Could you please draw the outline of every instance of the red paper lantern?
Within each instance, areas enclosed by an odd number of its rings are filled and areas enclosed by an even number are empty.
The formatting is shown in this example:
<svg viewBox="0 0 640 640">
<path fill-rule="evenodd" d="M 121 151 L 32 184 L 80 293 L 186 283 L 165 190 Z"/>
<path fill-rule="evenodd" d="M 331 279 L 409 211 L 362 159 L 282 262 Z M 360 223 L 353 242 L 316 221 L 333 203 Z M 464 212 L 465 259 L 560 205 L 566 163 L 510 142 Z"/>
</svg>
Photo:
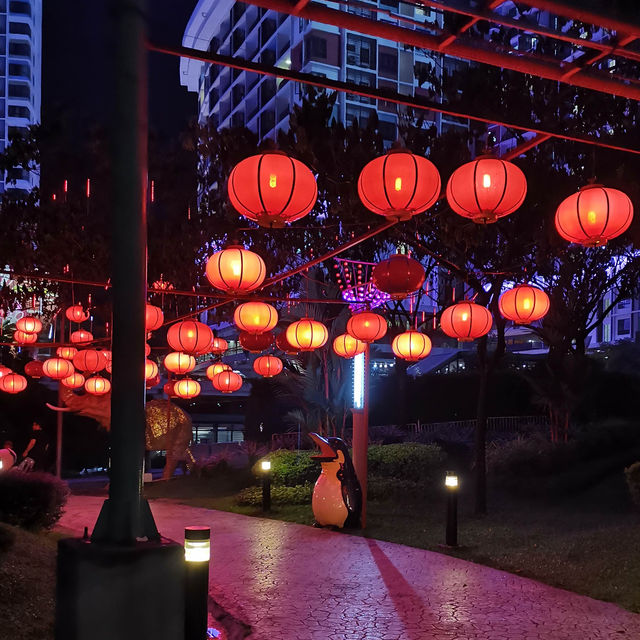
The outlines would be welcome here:
<svg viewBox="0 0 640 640">
<path fill-rule="evenodd" d="M 90 373 L 96 373 L 104 369 L 107 364 L 107 360 L 101 351 L 91 349 L 79 351 L 73 358 L 73 364 L 75 369 Z"/>
<path fill-rule="evenodd" d="M 149 356 L 151 352 L 151 348 L 149 344 L 147 343 L 145 343 L 145 357 L 147 357 Z"/>
<path fill-rule="evenodd" d="M 277 335 L 275 341 L 276 347 L 282 351 L 287 355 L 296 355 L 298 352 L 297 348 L 290 344 L 287 339 L 286 334 L 286 329 Z"/>
<path fill-rule="evenodd" d="M 212 380 L 212 384 L 214 388 L 223 393 L 231 393 L 237 391 L 242 387 L 243 381 L 241 376 L 233 371 L 225 370 L 215 375 Z"/>
<path fill-rule="evenodd" d="M 158 376 L 158 365 L 154 361 L 149 359 L 145 359 L 145 380 L 150 381 Z"/>
<path fill-rule="evenodd" d="M 244 349 L 253 353 L 258 353 L 268 348 L 273 344 L 274 337 L 273 332 L 269 331 L 261 334 L 252 334 L 245 332 L 240 332 L 239 337 L 239 342 Z"/>
<path fill-rule="evenodd" d="M 267 152 L 247 158 L 236 165 L 229 176 L 228 185 L 229 198 L 233 206 L 239 213 L 265 227 L 280 227 L 306 216 L 312 209 L 317 199 L 317 185 L 313 173 L 302 163 L 281 152 Z"/>
<path fill-rule="evenodd" d="M 61 358 L 68 360 L 72 360 L 74 356 L 78 353 L 78 349 L 74 347 L 70 346 L 61 346 L 56 349 L 56 355 Z"/>
<path fill-rule="evenodd" d="M 333 342 L 333 348 L 335 353 L 341 357 L 346 358 L 351 358 L 365 351 L 366 347 L 366 343 L 363 342 L 346 333 L 344 333 L 335 338 Z"/>
<path fill-rule="evenodd" d="M 161 327 L 164 321 L 164 317 L 162 309 L 156 306 L 150 304 L 146 304 L 145 311 L 145 328 L 147 332 L 154 331 Z"/>
<path fill-rule="evenodd" d="M 65 359 L 61 358 L 51 358 L 44 361 L 43 366 L 43 372 L 46 376 L 56 380 L 60 380 L 66 378 L 74 373 L 75 369 L 72 363 Z"/>
<path fill-rule="evenodd" d="M 208 260 L 206 267 L 206 276 L 212 286 L 233 295 L 247 293 L 253 291 L 261 286 L 266 276 L 266 267 L 264 261 L 259 255 L 240 246 L 232 245 L 225 249 L 214 253 Z"/>
<path fill-rule="evenodd" d="M 521 206 L 527 193 L 527 184 L 525 175 L 518 167 L 510 162 L 492 157 L 480 157 L 473 161 L 465 164 L 453 172 L 447 184 L 446 195 L 449 205 L 456 213 L 477 223 L 494 223 L 498 218 L 511 214 Z"/>
<path fill-rule="evenodd" d="M 312 351 L 323 346 L 328 341 L 328 331 L 325 325 L 318 321 L 313 320 L 309 318 L 304 318 L 289 325 L 286 331 L 286 337 L 288 342 L 299 351 Z"/>
<path fill-rule="evenodd" d="M 173 382 L 173 392 L 178 398 L 189 399 L 198 396 L 201 391 L 201 385 L 196 380 L 189 378 L 185 378 Z"/>
<path fill-rule="evenodd" d="M 38 360 L 31 360 L 25 364 L 24 370 L 25 374 L 32 378 L 37 379 L 41 378 L 44 375 L 43 370 L 43 363 Z"/>
<path fill-rule="evenodd" d="M 490 330 L 492 326 L 492 317 L 491 313 L 487 308 L 468 301 L 464 301 L 453 305 L 444 310 L 441 317 L 441 327 L 444 333 L 449 336 L 457 339 L 462 342 L 471 341 L 487 334 Z"/>
<path fill-rule="evenodd" d="M 174 390 L 174 383 L 173 381 L 169 381 L 163 385 L 163 391 L 167 396 L 172 397 L 176 397 Z"/>
<path fill-rule="evenodd" d="M 415 362 L 429 355 L 432 348 L 432 344 L 429 337 L 416 330 L 409 330 L 396 336 L 392 342 L 392 350 L 396 356 L 410 362 Z"/>
<path fill-rule="evenodd" d="M 108 373 L 111 374 L 112 374 L 112 360 L 108 360 L 105 368 Z"/>
<path fill-rule="evenodd" d="M 78 330 L 71 333 L 70 338 L 71 342 L 75 344 L 87 344 L 93 341 L 93 335 L 89 331 L 83 330 Z"/>
<path fill-rule="evenodd" d="M 184 374 L 193 370 L 196 365 L 196 361 L 194 357 L 188 354 L 180 352 L 170 352 L 164 359 L 164 366 L 169 371 L 176 374 Z"/>
<path fill-rule="evenodd" d="M 41 321 L 37 317 L 31 316 L 25 316 L 16 321 L 16 329 L 26 333 L 39 333 L 42 329 L 43 326 Z"/>
<path fill-rule="evenodd" d="M 388 326 L 386 320 L 378 314 L 368 311 L 364 311 L 351 316 L 347 323 L 346 329 L 348 334 L 357 339 L 366 343 L 370 343 L 380 339 L 386 335 Z"/>
<path fill-rule="evenodd" d="M 633 206 L 628 196 L 622 191 L 594 184 L 582 187 L 579 191 L 565 199 L 559 206 L 556 212 L 555 222 L 558 233 L 566 240 L 589 247 L 604 245 L 610 240 L 624 233 L 630 226 L 633 216 Z"/>
<path fill-rule="evenodd" d="M 257 334 L 272 330 L 276 325 L 278 321 L 278 313 L 274 307 L 264 302 L 247 302 L 239 305 L 234 312 L 234 321 L 236 325 L 240 330 L 248 333 Z"/>
<path fill-rule="evenodd" d="M 517 324 L 528 324 L 537 321 L 546 315 L 550 306 L 550 301 L 548 295 L 542 290 L 534 286 L 523 284 L 506 291 L 500 296 L 499 303 L 499 308 L 501 315 Z"/>
<path fill-rule="evenodd" d="M 426 277 L 424 268 L 418 261 L 402 254 L 395 254 L 373 267 L 371 276 L 373 284 L 381 291 L 390 294 L 392 299 L 397 300 L 403 299 L 422 287 Z"/>
<path fill-rule="evenodd" d="M 256 358 L 253 364 L 254 371 L 258 374 L 266 378 L 272 377 L 280 373 L 283 369 L 283 364 L 279 357 L 271 355 L 266 355 Z"/>
<path fill-rule="evenodd" d="M 10 373 L 0 378 L 0 390 L 12 394 L 16 394 L 25 390 L 27 386 L 27 382 L 26 378 L 18 374 Z"/>
<path fill-rule="evenodd" d="M 231 371 L 232 369 L 228 364 L 221 362 L 215 362 L 208 366 L 206 371 L 206 375 L 209 380 L 213 380 L 213 377 L 219 373 L 226 370 Z"/>
<path fill-rule="evenodd" d="M 18 330 L 13 333 L 14 339 L 18 344 L 23 345 L 33 344 L 37 342 L 38 336 L 36 333 L 27 333 L 23 331 Z"/>
<path fill-rule="evenodd" d="M 72 322 L 79 323 L 86 321 L 89 317 L 89 312 L 83 309 L 82 305 L 78 304 L 67 308 L 65 314 L 68 320 Z"/>
<path fill-rule="evenodd" d="M 192 320 L 185 320 L 172 325 L 169 329 L 167 335 L 167 341 L 170 347 L 174 350 L 196 355 L 207 352 L 213 338 L 213 334 L 210 328 L 206 324 Z"/>
<path fill-rule="evenodd" d="M 77 389 L 83 387 L 85 383 L 85 378 L 81 373 L 75 372 L 69 376 L 59 381 L 64 386 L 71 389 Z"/>
<path fill-rule="evenodd" d="M 92 395 L 101 396 L 107 394 L 111 389 L 111 384 L 109 380 L 103 377 L 99 376 L 87 378 L 84 385 L 86 392 Z"/>
<path fill-rule="evenodd" d="M 217 355 L 223 355 L 227 351 L 228 347 L 228 342 L 222 338 L 214 337 L 211 344 L 209 348 L 210 353 Z"/>
<path fill-rule="evenodd" d="M 10 373 L 12 373 L 12 371 L 10 368 L 3 365 L 0 365 L 0 378 Z"/>
<path fill-rule="evenodd" d="M 408 220 L 413 216 L 425 211 L 437 201 L 441 187 L 440 175 L 435 165 L 425 158 L 411 153 L 405 149 L 393 149 L 385 155 L 372 160 L 363 168 L 358 181 L 358 194 L 364 206 L 374 213 L 396 220 Z"/>
<path fill-rule="evenodd" d="M 159 373 L 155 373 L 157 374 L 151 378 L 146 379 L 146 381 L 145 385 L 147 389 L 150 389 L 155 386 L 159 384 L 160 380 L 160 376 Z"/>
</svg>

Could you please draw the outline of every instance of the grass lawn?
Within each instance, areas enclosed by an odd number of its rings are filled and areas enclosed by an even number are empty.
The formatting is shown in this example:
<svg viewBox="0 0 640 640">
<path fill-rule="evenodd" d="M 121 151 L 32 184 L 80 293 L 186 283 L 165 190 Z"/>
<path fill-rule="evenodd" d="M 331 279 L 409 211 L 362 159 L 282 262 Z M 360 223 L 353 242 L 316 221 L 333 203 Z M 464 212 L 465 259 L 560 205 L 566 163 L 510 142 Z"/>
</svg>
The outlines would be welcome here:
<svg viewBox="0 0 640 640">
<path fill-rule="evenodd" d="M 444 540 L 445 505 L 444 495 L 419 501 L 368 502 L 367 531 L 350 533 L 441 552 L 522 575 L 598 599 L 614 602 L 632 611 L 640 612 L 640 554 L 636 552 L 640 533 L 640 515 L 631 506 L 622 474 L 617 474 L 589 490 L 566 499 L 557 499 L 553 496 L 543 499 L 517 498 L 495 490 L 490 491 L 489 516 L 473 517 L 470 499 L 471 483 L 463 480 L 459 516 L 459 548 L 450 551 L 439 546 Z M 188 477 L 152 485 L 145 490 L 149 498 L 172 498 L 193 506 L 231 511 L 248 515 L 263 516 L 255 507 L 238 507 L 232 497 L 241 486 L 229 479 L 198 479 Z M 268 517 L 306 524 L 313 522 L 310 505 L 275 506 Z"/>
</svg>

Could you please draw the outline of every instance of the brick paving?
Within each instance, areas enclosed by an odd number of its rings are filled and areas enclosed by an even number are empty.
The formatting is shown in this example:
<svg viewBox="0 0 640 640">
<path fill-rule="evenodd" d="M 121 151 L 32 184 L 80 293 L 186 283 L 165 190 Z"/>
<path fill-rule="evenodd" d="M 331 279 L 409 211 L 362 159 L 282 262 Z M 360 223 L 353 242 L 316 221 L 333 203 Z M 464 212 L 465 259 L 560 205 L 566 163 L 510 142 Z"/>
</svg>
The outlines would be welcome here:
<svg viewBox="0 0 640 640">
<path fill-rule="evenodd" d="M 210 525 L 212 532 L 212 561 L 210 596 L 222 609 L 251 628 L 250 640 L 640 640 L 640 615 L 630 613 L 613 604 L 602 602 L 494 569 L 425 550 L 287 523 L 192 507 L 158 499 L 151 504 L 161 534 L 182 543 L 184 525 Z M 103 500 L 93 496 L 72 496 L 59 526 L 80 535 L 85 525 L 92 528 Z"/>
</svg>

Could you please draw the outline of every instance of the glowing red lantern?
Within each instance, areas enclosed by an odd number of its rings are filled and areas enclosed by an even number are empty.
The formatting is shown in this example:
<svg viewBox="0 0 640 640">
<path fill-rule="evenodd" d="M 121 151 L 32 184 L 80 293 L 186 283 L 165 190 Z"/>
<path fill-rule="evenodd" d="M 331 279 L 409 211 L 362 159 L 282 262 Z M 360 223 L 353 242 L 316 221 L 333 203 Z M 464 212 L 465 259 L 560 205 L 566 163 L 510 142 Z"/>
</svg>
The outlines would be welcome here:
<svg viewBox="0 0 640 640">
<path fill-rule="evenodd" d="M 0 378 L 0 390 L 12 394 L 16 394 L 25 390 L 27 386 L 27 382 L 26 378 L 18 374 L 10 373 Z"/>
<path fill-rule="evenodd" d="M 209 348 L 210 353 L 217 355 L 223 355 L 227 351 L 228 347 L 228 342 L 223 339 L 218 337 L 214 337 L 211 344 Z"/>
<path fill-rule="evenodd" d="M 247 158 L 236 165 L 229 176 L 228 185 L 229 198 L 233 206 L 239 213 L 265 227 L 280 227 L 306 216 L 312 209 L 317 199 L 317 185 L 314 175 L 305 165 L 281 152 L 267 152 Z"/>
<path fill-rule="evenodd" d="M 437 201 L 441 187 L 440 175 L 435 165 L 425 158 L 411 153 L 405 149 L 392 149 L 388 153 L 369 162 L 361 171 L 358 182 L 358 194 L 364 206 L 374 213 L 396 220 L 408 220 L 413 216 L 425 211 Z"/>
<path fill-rule="evenodd" d="M 72 322 L 79 323 L 86 321 L 89 317 L 89 312 L 83 309 L 82 305 L 78 304 L 67 308 L 65 314 L 68 320 Z"/>
<path fill-rule="evenodd" d="M 347 323 L 346 329 L 348 334 L 357 339 L 366 343 L 370 343 L 380 339 L 385 336 L 388 328 L 386 321 L 383 317 L 378 314 L 368 311 L 364 311 L 351 316 Z"/>
<path fill-rule="evenodd" d="M 162 309 L 156 306 L 150 304 L 146 304 L 145 311 L 145 328 L 147 332 L 154 331 L 161 327 L 164 321 L 164 317 Z"/>
<path fill-rule="evenodd" d="M 268 348 L 273 344 L 274 337 L 273 332 L 269 331 L 261 334 L 252 334 L 245 332 L 240 332 L 239 337 L 239 342 L 244 349 L 253 353 L 258 353 Z"/>
<path fill-rule="evenodd" d="M 477 223 L 494 223 L 498 218 L 511 214 L 521 206 L 527 193 L 527 184 L 525 174 L 511 162 L 488 156 L 479 158 L 463 165 L 454 171 L 448 182 L 446 190 L 447 201 L 454 212 Z"/>
<path fill-rule="evenodd" d="M 196 380 L 189 378 L 185 378 L 173 382 L 173 393 L 178 397 L 185 399 L 189 399 L 198 396 L 201 391 L 201 385 Z"/>
<path fill-rule="evenodd" d="M 234 312 L 234 321 L 236 325 L 240 330 L 248 333 L 257 334 L 272 330 L 276 325 L 278 321 L 278 313 L 274 307 L 264 302 L 247 302 L 239 305 Z"/>
<path fill-rule="evenodd" d="M 231 393 L 241 389 L 243 382 L 241 376 L 233 371 L 225 370 L 215 375 L 212 380 L 213 387 L 223 393 Z"/>
<path fill-rule="evenodd" d="M 145 357 L 147 357 L 149 356 L 151 352 L 151 348 L 149 344 L 147 343 L 145 343 Z M 110 357 L 109 359 L 111 359 Z"/>
<path fill-rule="evenodd" d="M 70 338 L 71 342 L 75 344 L 87 344 L 93 341 L 93 335 L 89 331 L 83 330 L 79 330 L 71 333 Z"/>
<path fill-rule="evenodd" d="M 366 347 L 366 343 L 363 342 L 346 333 L 344 333 L 335 338 L 333 342 L 333 348 L 335 353 L 341 357 L 346 358 L 351 358 L 365 351 Z"/>
<path fill-rule="evenodd" d="M 107 360 L 101 351 L 91 349 L 79 351 L 73 358 L 73 364 L 75 369 L 90 373 L 95 373 L 104 369 L 107 364 Z"/>
<path fill-rule="evenodd" d="M 38 360 L 31 360 L 25 364 L 24 370 L 25 374 L 32 378 L 37 379 L 41 378 L 44 375 L 43 370 L 43 363 Z"/>
<path fill-rule="evenodd" d="M 65 359 L 61 358 L 51 358 L 44 361 L 43 366 L 43 372 L 46 376 L 56 380 L 60 380 L 66 378 L 74 373 L 75 369 L 72 363 Z"/>
<path fill-rule="evenodd" d="M 10 368 L 3 365 L 0 365 L 0 378 L 10 373 L 12 373 L 12 371 Z"/>
<path fill-rule="evenodd" d="M 390 294 L 393 300 L 404 299 L 410 294 L 421 288 L 425 280 L 425 270 L 419 261 L 402 254 L 395 254 L 380 262 L 372 270 L 371 276 L 373 284 L 381 291 Z"/>
<path fill-rule="evenodd" d="M 298 352 L 297 348 L 290 344 L 287 339 L 286 334 L 286 329 L 277 335 L 275 341 L 276 347 L 288 355 L 296 355 Z"/>
<path fill-rule="evenodd" d="M 171 352 L 164 359 L 164 366 L 169 371 L 176 374 L 184 374 L 193 370 L 196 365 L 196 361 L 194 357 L 188 354 L 180 352 Z"/>
<path fill-rule="evenodd" d="M 77 372 L 73 372 L 75 373 L 59 381 L 64 386 L 71 389 L 77 389 L 83 387 L 85 383 L 85 377 L 81 374 Z"/>
<path fill-rule="evenodd" d="M 72 360 L 74 356 L 78 353 L 78 349 L 74 347 L 68 346 L 61 346 L 56 349 L 56 355 L 61 358 L 68 360 Z"/>
<path fill-rule="evenodd" d="M 13 335 L 16 342 L 21 345 L 25 345 L 32 344 L 36 343 L 38 338 L 37 334 L 33 333 L 27 333 L 23 331 L 17 330 L 19 331 L 15 331 Z"/>
<path fill-rule="evenodd" d="M 192 320 L 185 320 L 172 325 L 168 331 L 167 336 L 167 341 L 170 347 L 174 350 L 196 355 L 207 352 L 213 338 L 213 334 L 210 328 L 206 324 Z"/>
<path fill-rule="evenodd" d="M 264 261 L 259 255 L 240 246 L 232 245 L 225 249 L 214 253 L 208 260 L 206 267 L 206 276 L 213 287 L 234 295 L 253 291 L 261 286 L 266 276 L 266 267 Z"/>
<path fill-rule="evenodd" d="M 109 380 L 103 377 L 99 376 L 87 378 L 84 385 L 86 392 L 92 395 L 101 396 L 107 394 L 111 389 L 111 384 Z"/>
<path fill-rule="evenodd" d="M 108 373 L 111 374 L 112 374 L 112 360 L 108 360 L 105 368 Z"/>
<path fill-rule="evenodd" d="M 432 344 L 429 337 L 416 330 L 409 330 L 396 336 L 392 342 L 392 350 L 396 356 L 410 362 L 415 362 L 429 355 L 432 348 Z"/>
<path fill-rule="evenodd" d="M 107 363 L 112 361 L 112 351 L 108 349 L 101 349 L 100 352 L 104 357 Z M 149 354 L 144 354 L 147 355 Z"/>
<path fill-rule="evenodd" d="M 209 380 L 213 380 L 214 376 L 223 371 L 228 370 L 228 371 L 232 370 L 228 364 L 221 362 L 215 362 L 208 366 L 206 371 L 206 375 Z"/>
<path fill-rule="evenodd" d="M 546 315 L 550 306 L 550 301 L 548 295 L 542 290 L 534 286 L 523 284 L 506 291 L 500 296 L 499 303 L 499 308 L 501 315 L 517 324 L 526 324 L 534 322 L 540 319 Z"/>
<path fill-rule="evenodd" d="M 145 384 L 147 389 L 150 389 L 155 386 L 159 384 L 160 380 L 160 376 L 157 372 L 156 375 L 150 378 L 146 379 L 146 383 Z"/>
<path fill-rule="evenodd" d="M 254 371 L 258 374 L 266 378 L 272 377 L 280 373 L 283 369 L 283 364 L 279 357 L 268 355 L 257 357 L 253 364 Z"/>
<path fill-rule="evenodd" d="M 492 326 L 492 316 L 490 311 L 485 307 L 468 301 L 464 301 L 453 305 L 444 310 L 441 317 L 441 327 L 444 333 L 449 336 L 457 339 L 462 342 L 471 341 L 487 334 L 490 330 Z"/>
<path fill-rule="evenodd" d="M 149 359 L 145 359 L 145 380 L 149 381 L 157 377 L 158 373 L 158 365 L 154 361 Z"/>
<path fill-rule="evenodd" d="M 304 318 L 289 325 L 286 331 L 286 337 L 288 342 L 295 348 L 300 351 L 312 351 L 323 346 L 328 341 L 328 331 L 325 325 L 318 321 L 313 320 L 309 318 Z"/>
<path fill-rule="evenodd" d="M 163 385 L 163 391 L 167 396 L 172 397 L 176 397 L 174 390 L 174 383 L 173 381 L 169 381 Z"/>
<path fill-rule="evenodd" d="M 39 333 L 42 329 L 42 322 L 37 318 L 33 316 L 25 316 L 16 321 L 16 329 L 26 333 Z"/>
<path fill-rule="evenodd" d="M 581 188 L 578 192 L 565 199 L 559 206 L 556 212 L 555 222 L 558 233 L 566 240 L 590 247 L 604 245 L 610 240 L 624 233 L 630 226 L 633 216 L 633 206 L 627 195 L 621 191 L 595 184 L 591 184 Z"/>
</svg>

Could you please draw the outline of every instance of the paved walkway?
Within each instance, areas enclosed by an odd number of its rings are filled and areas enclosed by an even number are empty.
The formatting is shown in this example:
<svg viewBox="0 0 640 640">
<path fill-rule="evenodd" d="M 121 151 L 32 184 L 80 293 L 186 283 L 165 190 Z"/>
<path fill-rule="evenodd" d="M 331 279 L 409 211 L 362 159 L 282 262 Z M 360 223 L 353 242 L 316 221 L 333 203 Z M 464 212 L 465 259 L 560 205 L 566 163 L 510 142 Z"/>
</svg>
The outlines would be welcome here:
<svg viewBox="0 0 640 640">
<path fill-rule="evenodd" d="M 151 504 L 161 534 L 182 543 L 184 525 L 209 525 L 212 530 L 212 563 L 210 595 L 225 611 L 251 627 L 250 640 L 597 640 L 601 639 L 636 640 L 640 639 L 640 617 L 609 603 L 601 602 L 517 576 L 433 552 L 298 525 L 185 506 L 160 499 Z M 80 534 L 85 526 L 93 527 L 103 498 L 72 495 L 60 525 Z"/>
</svg>

